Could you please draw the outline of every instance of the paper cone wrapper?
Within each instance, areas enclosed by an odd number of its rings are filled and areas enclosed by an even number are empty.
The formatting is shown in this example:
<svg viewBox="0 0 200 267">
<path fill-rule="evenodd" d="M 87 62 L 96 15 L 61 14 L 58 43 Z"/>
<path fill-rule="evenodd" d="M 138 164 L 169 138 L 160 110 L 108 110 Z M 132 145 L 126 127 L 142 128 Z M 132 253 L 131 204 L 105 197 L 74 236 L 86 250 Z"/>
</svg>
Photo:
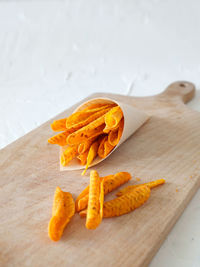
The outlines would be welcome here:
<svg viewBox="0 0 200 267">
<path fill-rule="evenodd" d="M 110 99 L 106 98 L 96 98 L 88 101 L 80 105 L 74 112 L 80 111 L 89 106 L 92 104 L 101 103 L 105 104 L 110 103 L 115 103 L 120 106 L 123 112 L 124 118 L 124 127 L 123 132 L 121 138 L 119 142 L 109 154 L 104 158 L 103 159 L 97 156 L 89 167 L 91 167 L 101 162 L 111 155 L 121 144 L 133 134 L 147 121 L 149 117 L 147 114 L 140 110 L 130 105 Z M 62 171 L 73 170 L 84 169 L 85 167 L 84 165 L 80 165 L 79 160 L 75 158 L 66 166 L 62 166 L 60 163 L 60 170 Z M 61 157 L 62 152 L 66 149 L 65 147 L 61 147 L 60 151 L 60 155 Z M 59 159 L 60 162 L 60 157 Z"/>
</svg>

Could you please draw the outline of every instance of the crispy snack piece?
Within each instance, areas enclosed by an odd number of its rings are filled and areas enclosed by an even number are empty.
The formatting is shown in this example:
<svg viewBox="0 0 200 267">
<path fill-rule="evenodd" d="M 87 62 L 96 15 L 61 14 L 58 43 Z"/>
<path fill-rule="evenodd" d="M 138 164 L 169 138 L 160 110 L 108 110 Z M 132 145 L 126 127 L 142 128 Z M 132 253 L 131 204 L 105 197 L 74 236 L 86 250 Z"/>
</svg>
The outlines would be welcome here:
<svg viewBox="0 0 200 267">
<path fill-rule="evenodd" d="M 81 166 L 82 165 L 85 165 L 87 161 L 88 154 L 89 150 L 88 150 L 83 153 L 78 155 L 77 157 L 80 161 Z"/>
<path fill-rule="evenodd" d="M 81 154 L 83 153 L 90 148 L 91 144 L 94 142 L 97 137 L 95 137 L 90 139 L 83 141 L 85 142 L 80 143 L 78 147 L 78 153 Z"/>
<path fill-rule="evenodd" d="M 66 118 L 62 119 L 61 119 L 53 121 L 53 123 L 51 125 L 52 130 L 57 132 L 62 131 L 66 131 Z"/>
<path fill-rule="evenodd" d="M 111 108 L 111 106 L 107 106 L 99 108 L 99 110 L 95 109 L 84 112 L 83 111 L 77 112 L 73 114 L 68 118 L 67 117 L 66 126 L 67 129 L 71 129 L 76 130 L 81 128 L 96 120 L 103 115 L 108 112 Z M 71 116 L 74 116 L 74 120 L 73 123 L 70 119 Z"/>
<path fill-rule="evenodd" d="M 144 204 L 148 199 L 150 195 L 150 189 L 148 186 L 144 185 L 137 188 L 131 192 L 123 195 L 112 200 L 104 203 L 103 211 L 103 215 L 105 218 L 117 216 L 121 216 L 122 215 L 130 212 Z"/>
<path fill-rule="evenodd" d="M 86 207 L 87 209 L 88 204 L 89 194 L 88 194 L 82 198 L 78 201 L 77 210 L 78 212 L 85 209 Z"/>
<path fill-rule="evenodd" d="M 62 153 L 61 158 L 61 163 L 64 167 L 65 166 L 76 156 L 78 147 L 79 146 L 75 145 L 73 146 L 68 146 L 64 152 Z"/>
<path fill-rule="evenodd" d="M 110 175 L 102 178 L 104 190 L 104 195 L 105 195 L 114 190 L 118 187 L 127 182 L 131 179 L 131 177 L 130 173 L 126 172 L 119 172 L 114 175 Z M 84 194 L 80 193 L 82 194 L 82 197 L 79 196 L 77 200 L 76 201 L 76 210 L 78 211 L 85 210 L 83 209 L 87 208 L 89 195 L 88 197 L 87 191 L 89 190 L 88 186 L 84 191 Z"/>
<path fill-rule="evenodd" d="M 101 183 L 100 178 L 97 172 L 97 171 L 92 170 L 90 173 L 90 180 L 89 195 L 88 208 L 86 222 L 86 228 L 91 229 L 95 229 L 101 223 L 101 219 L 100 212 L 101 207 L 100 195 L 102 194 L 101 189 Z"/>
<path fill-rule="evenodd" d="M 100 220 L 102 220 L 103 216 L 103 211 L 104 197 L 104 181 L 103 179 L 100 183 L 100 213 L 99 211 L 100 215 Z"/>
<path fill-rule="evenodd" d="M 67 131 L 60 133 L 48 139 L 48 142 L 52 144 L 56 144 L 62 146 L 68 145 L 67 144 L 66 139 L 67 137 L 70 133 Z"/>
<path fill-rule="evenodd" d="M 119 123 L 123 116 L 123 113 L 120 107 L 121 106 L 115 106 L 117 107 L 113 107 L 106 115 L 105 118 L 105 122 L 106 126 L 104 130 L 105 130 L 105 131 L 114 129 Z"/>
<path fill-rule="evenodd" d="M 108 140 L 108 136 L 106 135 L 101 141 L 99 145 L 98 152 L 98 154 L 100 158 L 104 158 L 111 152 L 114 147 L 114 146 L 109 143 Z"/>
<path fill-rule="evenodd" d="M 75 204 L 71 194 L 67 192 L 63 192 L 60 188 L 61 187 L 57 187 L 55 192 L 53 205 L 52 212 L 52 217 L 49 223 L 48 229 L 48 233 L 51 240 L 56 241 L 58 241 L 61 237 L 64 229 L 69 222 L 72 216 L 74 215 L 75 211 Z"/>
<path fill-rule="evenodd" d="M 106 136 L 108 135 L 104 136 L 100 142 L 98 150 L 98 153 L 99 157 L 103 158 L 104 154 L 104 144 L 106 141 L 108 137 Z"/>
<path fill-rule="evenodd" d="M 117 104 L 113 103 L 93 103 L 95 104 L 90 104 L 82 110 L 80 111 L 88 111 L 92 109 L 92 110 L 95 109 L 103 108 L 107 106 L 112 106 Z"/>
<path fill-rule="evenodd" d="M 76 207 L 76 211 L 80 210 L 78 208 L 78 204 L 79 200 L 84 198 L 85 196 L 87 200 L 87 206 L 88 204 L 88 199 L 89 189 L 89 185 L 80 193 L 75 202 Z M 100 177 L 100 180 L 103 181 L 103 180 L 105 181 L 111 177 L 115 176 L 113 175 L 107 175 L 109 176 Z"/>
<path fill-rule="evenodd" d="M 86 172 L 88 168 L 96 156 L 98 151 L 99 142 L 98 140 L 94 142 L 91 146 L 88 153 L 86 166 L 84 171 L 83 171 L 81 175 L 84 175 Z"/>
<path fill-rule="evenodd" d="M 68 136 L 67 141 L 67 142 L 69 145 L 78 144 L 96 136 L 97 136 L 103 133 L 103 130 L 105 126 L 104 120 L 105 118 L 105 114 L 103 115 L 94 121 L 93 121 L 87 125 L 76 131 Z"/>
<path fill-rule="evenodd" d="M 149 187 L 151 189 L 160 185 L 164 184 L 165 182 L 165 180 L 163 179 L 160 179 L 150 182 L 142 184 L 132 185 L 126 187 L 122 189 L 116 193 L 116 197 L 117 195 L 118 197 L 124 195 L 124 194 L 132 192 L 132 191 L 141 186 L 145 186 L 144 185 Z"/>
<path fill-rule="evenodd" d="M 105 104 L 98 106 L 96 105 L 98 104 L 93 104 L 95 105 L 91 105 L 80 111 L 75 112 L 71 114 L 67 119 L 66 117 L 66 127 L 69 128 L 73 127 L 75 125 L 81 121 L 83 121 L 93 114 L 98 112 L 104 109 L 108 108 L 112 108 L 112 105 L 110 104 Z"/>
<path fill-rule="evenodd" d="M 131 174 L 127 172 L 120 172 L 118 173 L 117 173 L 113 176 L 112 176 L 104 181 L 104 194 L 109 194 L 107 193 L 111 192 L 123 184 L 124 184 L 130 180 L 131 178 Z"/>
<path fill-rule="evenodd" d="M 79 200 L 83 198 L 87 195 L 89 194 L 89 185 L 80 193 L 75 202 L 76 211 L 78 211 L 78 204 Z"/>
<path fill-rule="evenodd" d="M 115 146 L 118 144 L 122 135 L 123 130 L 124 126 L 124 119 L 121 119 L 120 123 L 119 121 L 119 127 L 115 130 L 111 130 L 108 135 L 108 141 L 110 145 Z"/>
</svg>

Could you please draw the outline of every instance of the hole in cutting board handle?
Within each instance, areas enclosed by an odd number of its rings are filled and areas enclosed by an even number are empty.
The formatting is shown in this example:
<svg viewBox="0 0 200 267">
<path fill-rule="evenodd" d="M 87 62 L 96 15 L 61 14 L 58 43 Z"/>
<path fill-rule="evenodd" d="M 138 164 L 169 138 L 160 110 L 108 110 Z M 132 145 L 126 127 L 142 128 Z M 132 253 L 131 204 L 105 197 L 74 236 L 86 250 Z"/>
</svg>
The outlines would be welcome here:
<svg viewBox="0 0 200 267">
<path fill-rule="evenodd" d="M 184 102 L 185 103 L 189 102 L 194 96 L 195 94 L 195 86 L 193 83 L 186 81 L 178 81 L 169 85 L 163 93 L 163 95 L 164 95 L 171 98 L 178 98 Z"/>
</svg>

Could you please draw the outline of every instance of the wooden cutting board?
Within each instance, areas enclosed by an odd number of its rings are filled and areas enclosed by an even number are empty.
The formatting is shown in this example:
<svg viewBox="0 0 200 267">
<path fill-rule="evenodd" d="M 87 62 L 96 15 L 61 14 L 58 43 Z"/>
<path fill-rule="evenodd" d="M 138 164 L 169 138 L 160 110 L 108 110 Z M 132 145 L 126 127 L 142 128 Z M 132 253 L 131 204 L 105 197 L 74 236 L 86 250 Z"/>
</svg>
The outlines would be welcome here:
<svg viewBox="0 0 200 267">
<path fill-rule="evenodd" d="M 48 222 L 51 216 L 51 212 L 53 197 L 56 186 L 60 186 L 65 191 L 71 192 L 75 198 L 88 184 L 89 178 L 80 176 L 81 171 L 60 172 L 58 159 L 59 147 L 47 144 L 47 139 L 53 134 L 50 128 L 50 124 L 55 118 L 47 122 L 38 128 L 1 150 L 0 159 L 0 266 L 124 266 L 142 267 L 147 266 L 188 203 L 199 187 L 200 181 L 200 113 L 190 110 L 184 104 L 194 96 L 195 87 L 189 82 L 177 82 L 169 86 L 162 94 L 150 97 L 139 98 L 126 96 L 106 94 L 95 94 L 87 98 L 102 97 L 109 97 L 135 106 L 147 112 L 152 118 L 115 151 L 110 157 L 94 168 L 103 176 L 121 171 L 128 171 L 135 177 L 130 183 L 141 183 L 160 178 L 165 178 L 167 183 L 163 186 L 152 190 L 151 197 L 145 205 L 131 213 L 117 218 L 104 219 L 101 225 L 95 230 L 86 230 L 85 225 L 85 219 L 80 219 L 77 213 L 65 230 L 62 238 L 59 242 L 55 243 L 48 238 L 47 231 Z M 56 119 L 66 117 L 74 110 L 75 106 L 56 116 Z M 114 193 L 109 195 L 106 199 L 113 198 Z M 136 181 L 136 177 L 141 178 L 140 182 Z"/>
</svg>

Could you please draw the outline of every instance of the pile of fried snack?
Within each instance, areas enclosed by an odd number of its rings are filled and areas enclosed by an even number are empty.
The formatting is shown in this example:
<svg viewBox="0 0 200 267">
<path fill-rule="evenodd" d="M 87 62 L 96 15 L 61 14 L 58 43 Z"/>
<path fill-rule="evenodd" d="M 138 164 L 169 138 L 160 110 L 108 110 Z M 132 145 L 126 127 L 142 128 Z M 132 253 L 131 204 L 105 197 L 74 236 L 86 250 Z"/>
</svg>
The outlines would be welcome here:
<svg viewBox="0 0 200 267">
<path fill-rule="evenodd" d="M 143 184 L 129 185 L 116 193 L 117 197 L 104 203 L 104 196 L 130 180 L 132 176 L 127 172 L 119 172 L 114 175 L 110 175 L 103 177 L 99 177 L 98 171 L 92 170 L 90 173 L 90 183 L 80 194 L 74 203 L 72 195 L 68 192 L 64 192 L 58 187 L 56 188 L 52 211 L 52 217 L 49 223 L 49 228 L 48 230 L 49 236 L 53 241 L 57 241 L 61 238 L 64 229 L 76 212 L 79 212 L 80 217 L 86 217 L 86 229 L 94 229 L 98 227 L 102 220 L 102 218 L 106 218 L 118 216 L 131 212 L 145 203 L 150 196 L 151 189 L 157 186 L 165 183 L 164 178 Z"/>
<path fill-rule="evenodd" d="M 48 142 L 52 144 L 57 144 L 65 148 L 61 156 L 61 164 L 64 166 L 69 165 L 68 164 L 72 159 L 77 158 L 81 165 L 85 165 L 85 169 L 82 174 L 84 175 L 87 169 L 92 163 L 95 157 L 98 156 L 101 158 L 105 158 L 113 149 L 119 142 L 122 135 L 124 124 L 124 118 L 123 113 L 121 109 L 118 105 L 114 103 L 104 104 L 100 104 L 91 104 L 82 110 L 74 113 L 66 118 L 54 121 L 51 125 L 52 130 L 60 133 L 50 138 L 49 138 Z"/>
</svg>

